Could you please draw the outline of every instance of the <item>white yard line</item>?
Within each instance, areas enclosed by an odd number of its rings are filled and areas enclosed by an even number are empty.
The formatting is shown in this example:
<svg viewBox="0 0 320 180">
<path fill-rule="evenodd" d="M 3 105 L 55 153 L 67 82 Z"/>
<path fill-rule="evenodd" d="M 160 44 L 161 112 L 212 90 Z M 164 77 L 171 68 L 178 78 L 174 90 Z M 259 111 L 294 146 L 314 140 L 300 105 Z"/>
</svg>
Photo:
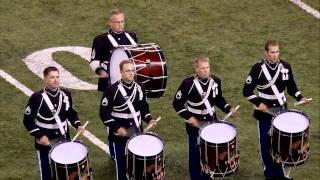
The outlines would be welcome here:
<svg viewBox="0 0 320 180">
<path fill-rule="evenodd" d="M 0 76 L 20 90 L 25 94 L 28 96 L 31 96 L 33 93 L 34 92 L 27 87 L 15 79 L 10 75 L 4 71 L 0 69 Z M 108 145 L 99 139 L 93 134 L 87 130 L 86 130 L 84 134 L 82 135 L 84 136 L 90 141 L 104 151 L 108 154 L 110 155 L 109 149 Z"/>
<path fill-rule="evenodd" d="M 290 0 L 290 1 L 298 6 L 302 9 L 311 14 L 318 19 L 320 19 L 320 15 L 319 11 L 316 10 L 311 7 L 305 3 L 300 0 Z"/>
</svg>

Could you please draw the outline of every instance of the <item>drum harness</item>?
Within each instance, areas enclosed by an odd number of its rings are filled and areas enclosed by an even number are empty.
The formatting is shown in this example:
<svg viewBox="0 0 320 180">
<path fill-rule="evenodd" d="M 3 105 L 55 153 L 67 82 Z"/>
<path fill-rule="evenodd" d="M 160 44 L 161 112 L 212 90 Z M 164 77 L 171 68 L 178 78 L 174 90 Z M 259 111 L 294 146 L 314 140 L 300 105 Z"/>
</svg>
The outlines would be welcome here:
<svg viewBox="0 0 320 180">
<path fill-rule="evenodd" d="M 188 111 L 189 111 L 196 114 L 210 114 L 210 116 L 213 116 L 215 111 L 214 106 L 212 108 L 210 102 L 208 101 L 208 97 L 210 93 L 211 90 L 213 90 L 213 97 L 215 97 L 218 93 L 218 84 L 214 82 L 215 81 L 211 78 L 210 77 L 208 88 L 206 92 L 203 91 L 198 79 L 196 77 L 193 81 L 196 88 L 202 99 L 200 102 L 196 103 L 192 102 L 188 100 L 187 103 L 193 106 L 199 106 L 203 104 L 205 105 L 206 109 L 207 110 L 203 110 L 195 109 L 189 106 L 187 106 Z M 205 93 L 205 95 L 203 94 Z"/>
<path fill-rule="evenodd" d="M 62 97 L 64 98 L 63 101 L 64 102 L 66 103 L 66 110 L 68 110 L 70 106 L 68 99 L 68 97 L 59 89 L 57 90 L 60 92 L 59 97 L 59 106 L 58 110 L 55 109 L 53 105 L 46 92 L 44 91 L 42 94 L 42 96 L 44 100 L 48 106 L 58 126 L 60 132 L 64 139 L 66 136 L 67 126 L 65 122 L 63 123 L 62 123 L 60 118 L 58 114 L 59 114 L 62 102 Z"/>
<path fill-rule="evenodd" d="M 261 66 L 262 71 L 264 75 L 269 82 L 270 83 L 268 83 L 264 85 L 259 85 L 257 86 L 258 90 L 266 89 L 270 87 L 274 94 L 275 95 L 271 95 L 265 94 L 259 91 L 259 97 L 261 97 L 265 99 L 277 99 L 281 107 L 280 106 L 280 110 L 284 108 L 286 100 L 286 98 L 283 91 L 281 94 L 275 84 L 276 81 L 281 71 L 282 75 L 282 80 L 288 80 L 289 78 L 288 73 L 288 69 L 284 68 L 283 64 L 281 63 L 278 64 L 277 72 L 276 73 L 273 78 L 271 76 L 266 66 L 266 63 L 263 63 Z M 269 108 L 270 110 L 271 111 L 267 112 L 273 116 L 277 115 L 276 114 L 279 110 L 279 108 Z M 259 110 L 260 110 L 258 107 L 254 106 L 254 109 Z"/>
<path fill-rule="evenodd" d="M 138 116 L 140 115 L 140 111 L 136 112 L 132 103 L 130 99 L 134 99 L 136 94 L 138 90 L 139 92 L 139 100 L 142 100 L 143 94 L 140 86 L 138 86 L 135 82 L 132 82 L 136 84 L 134 84 L 134 89 L 129 99 L 127 100 L 126 100 L 127 94 L 123 86 L 120 81 L 119 85 L 118 83 L 118 88 L 121 93 L 123 97 L 126 101 L 126 102 L 122 105 L 127 104 L 128 107 L 131 113 L 132 117 L 134 120 L 136 126 L 139 130 L 139 128 L 141 124 L 141 118 L 138 118 Z M 113 115 L 121 114 L 123 113 L 117 113 L 113 112 L 112 111 Z M 133 96 L 134 94 L 134 98 Z"/>
</svg>

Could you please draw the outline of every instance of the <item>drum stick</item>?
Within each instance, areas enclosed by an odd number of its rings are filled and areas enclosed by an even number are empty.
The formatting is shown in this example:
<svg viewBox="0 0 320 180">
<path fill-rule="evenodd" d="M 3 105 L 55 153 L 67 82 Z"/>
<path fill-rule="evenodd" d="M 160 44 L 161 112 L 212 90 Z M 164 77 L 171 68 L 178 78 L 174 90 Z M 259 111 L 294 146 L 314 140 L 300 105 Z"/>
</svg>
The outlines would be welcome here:
<svg viewBox="0 0 320 180">
<path fill-rule="evenodd" d="M 79 136 L 80 132 L 80 130 L 74 137 L 71 142 L 72 142 Z M 86 127 L 89 122 L 90 121 L 86 121 L 86 122 L 83 127 L 84 129 Z"/>
<path fill-rule="evenodd" d="M 152 125 L 153 124 L 150 125 L 144 129 L 144 132 L 147 132 L 151 129 Z M 161 120 L 161 116 L 159 116 L 155 121 L 157 122 Z"/>
<path fill-rule="evenodd" d="M 295 106 L 297 106 L 305 103 L 312 100 L 312 98 L 309 98 L 304 101 L 295 102 L 294 105 Z"/>
<path fill-rule="evenodd" d="M 232 112 L 230 112 L 226 115 L 225 115 L 222 121 L 224 121 L 228 119 L 229 119 L 232 114 Z M 241 105 L 237 105 L 235 109 L 236 112 L 239 108 L 240 106 Z"/>
</svg>

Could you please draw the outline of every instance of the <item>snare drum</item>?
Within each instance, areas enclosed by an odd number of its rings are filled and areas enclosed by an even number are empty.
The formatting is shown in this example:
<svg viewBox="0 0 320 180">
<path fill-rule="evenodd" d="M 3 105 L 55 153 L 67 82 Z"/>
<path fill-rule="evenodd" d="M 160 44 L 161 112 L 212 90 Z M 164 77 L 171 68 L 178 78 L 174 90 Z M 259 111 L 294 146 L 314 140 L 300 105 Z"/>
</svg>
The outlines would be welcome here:
<svg viewBox="0 0 320 180">
<path fill-rule="evenodd" d="M 309 119 L 307 115 L 302 112 L 295 110 L 287 110 L 281 112 L 274 117 L 272 121 L 272 126 L 270 131 L 271 133 L 271 155 L 275 161 L 284 163 L 287 166 L 296 166 L 304 163 L 308 159 L 309 145 Z"/>
<path fill-rule="evenodd" d="M 109 71 L 111 82 L 111 84 L 121 79 L 120 70 L 119 65 L 122 60 L 129 59 L 134 63 L 136 75 L 135 76 L 135 80 L 144 84 L 146 88 L 147 96 L 151 98 L 158 98 L 162 96 L 164 92 L 166 87 L 167 77 L 167 72 L 166 61 L 161 49 L 157 44 L 152 43 L 150 44 L 126 45 L 122 45 L 115 49 L 111 55 L 109 62 L 110 62 Z"/>
<path fill-rule="evenodd" d="M 200 161 L 202 172 L 209 175 L 212 179 L 215 177 L 222 177 L 230 175 L 234 173 L 238 169 L 239 165 L 239 159 L 237 143 L 237 131 L 235 127 L 230 123 L 222 121 L 216 122 L 210 122 L 202 126 L 199 131 L 198 143 L 200 150 Z"/>
<path fill-rule="evenodd" d="M 136 134 L 129 139 L 127 143 L 125 152 L 126 156 L 126 162 L 127 176 L 128 180 L 163 180 L 165 176 L 164 148 L 164 144 L 162 139 L 157 135 L 153 133 L 149 132 L 145 133 Z"/>
<path fill-rule="evenodd" d="M 78 180 L 76 179 L 87 180 L 92 179 L 90 166 L 89 165 L 88 153 L 87 146 L 80 141 L 76 140 L 72 142 L 71 141 L 63 142 L 54 145 L 49 153 L 49 157 L 52 175 L 53 179 L 58 180 Z"/>
</svg>

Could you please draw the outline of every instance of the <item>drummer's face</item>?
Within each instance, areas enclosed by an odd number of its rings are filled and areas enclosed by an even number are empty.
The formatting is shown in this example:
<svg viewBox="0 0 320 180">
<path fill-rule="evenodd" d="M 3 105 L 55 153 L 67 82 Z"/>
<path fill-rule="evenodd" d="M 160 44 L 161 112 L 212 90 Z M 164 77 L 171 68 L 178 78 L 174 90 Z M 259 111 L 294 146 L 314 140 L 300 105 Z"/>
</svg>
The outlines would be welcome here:
<svg viewBox="0 0 320 180">
<path fill-rule="evenodd" d="M 196 72 L 199 77 L 203 79 L 208 78 L 210 74 L 210 67 L 209 62 L 201 61 L 199 61 L 196 68 Z"/>
<path fill-rule="evenodd" d="M 50 71 L 44 78 L 45 83 L 47 88 L 52 89 L 50 90 L 54 90 L 58 88 L 59 86 L 60 79 L 59 74 L 59 72 L 57 71 Z"/>
<path fill-rule="evenodd" d="M 135 73 L 134 65 L 131 63 L 126 63 L 125 65 L 124 63 L 122 70 L 120 71 L 122 79 L 125 81 L 133 81 Z"/>
<path fill-rule="evenodd" d="M 112 31 L 115 32 L 119 33 L 120 32 L 124 31 L 124 14 L 120 13 L 122 14 L 115 14 L 110 17 L 109 21 L 109 25 Z"/>
</svg>

